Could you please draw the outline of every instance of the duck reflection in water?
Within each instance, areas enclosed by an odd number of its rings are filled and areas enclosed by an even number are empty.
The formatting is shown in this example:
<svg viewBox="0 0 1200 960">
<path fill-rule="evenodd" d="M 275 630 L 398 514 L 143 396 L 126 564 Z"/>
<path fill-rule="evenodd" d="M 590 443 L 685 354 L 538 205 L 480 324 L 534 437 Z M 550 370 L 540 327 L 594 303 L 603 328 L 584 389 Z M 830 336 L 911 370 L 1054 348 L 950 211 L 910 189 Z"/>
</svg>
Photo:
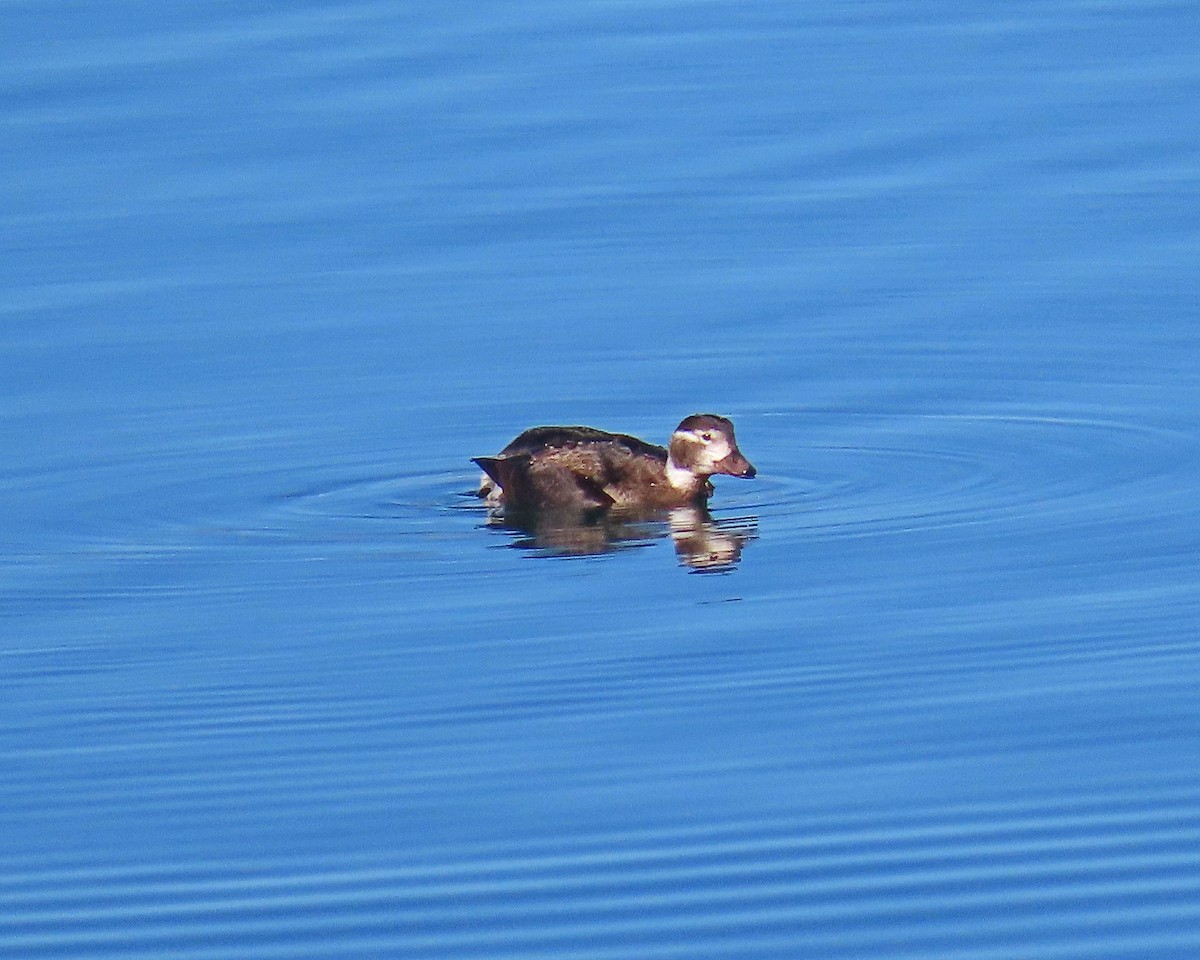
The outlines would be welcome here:
<svg viewBox="0 0 1200 960">
<path fill-rule="evenodd" d="M 702 507 L 679 507 L 668 510 L 630 515 L 618 510 L 585 513 L 563 511 L 491 513 L 489 526 L 519 534 L 512 547 L 538 551 L 550 556 L 588 556 L 646 546 L 670 536 L 680 563 L 697 570 L 715 572 L 727 571 L 738 565 L 744 545 L 757 537 L 756 517 L 746 517 L 716 521 Z"/>
<path fill-rule="evenodd" d="M 631 546 L 665 536 L 663 520 L 682 561 L 699 569 L 721 569 L 737 564 L 743 545 L 753 537 L 752 524 L 717 524 L 705 507 L 714 490 L 710 478 L 716 473 L 752 479 L 757 471 L 739 451 L 731 421 L 708 413 L 686 417 L 673 432 L 667 449 L 630 436 L 583 427 L 547 426 L 524 431 L 496 456 L 473 459 L 484 471 L 478 494 L 488 505 L 494 524 L 531 535 L 516 544 L 569 554 L 593 554 Z"/>
</svg>

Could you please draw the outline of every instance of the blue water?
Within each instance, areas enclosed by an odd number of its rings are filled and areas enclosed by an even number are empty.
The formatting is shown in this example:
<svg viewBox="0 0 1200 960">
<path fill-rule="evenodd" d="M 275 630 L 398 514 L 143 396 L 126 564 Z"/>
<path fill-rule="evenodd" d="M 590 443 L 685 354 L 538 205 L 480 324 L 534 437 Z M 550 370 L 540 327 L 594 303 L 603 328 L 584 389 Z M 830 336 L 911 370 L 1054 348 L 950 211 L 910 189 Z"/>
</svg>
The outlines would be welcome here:
<svg viewBox="0 0 1200 960">
<path fill-rule="evenodd" d="M 0 956 L 16 958 L 967 958 L 971 960 L 1200 957 L 1200 584 L 1200 349 L 1195 270 L 1200 258 L 1200 10 L 1190 3 L 772 2 L 328 4 L 42 2 L 5 3 L 0 81 L 0 449 Z M 756 480 L 716 479 L 712 566 L 698 565 L 665 521 L 577 550 L 487 524 L 472 463 L 535 423 L 586 423 L 663 442 L 680 417 L 703 410 L 731 416 Z"/>
</svg>

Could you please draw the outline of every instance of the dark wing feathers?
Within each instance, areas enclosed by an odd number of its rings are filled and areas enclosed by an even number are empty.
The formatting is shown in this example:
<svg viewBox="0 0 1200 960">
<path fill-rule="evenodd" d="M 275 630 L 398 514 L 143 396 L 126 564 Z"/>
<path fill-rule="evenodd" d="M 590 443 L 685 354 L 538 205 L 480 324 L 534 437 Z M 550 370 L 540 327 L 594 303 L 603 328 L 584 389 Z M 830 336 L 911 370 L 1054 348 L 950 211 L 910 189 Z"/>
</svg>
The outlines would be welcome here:
<svg viewBox="0 0 1200 960">
<path fill-rule="evenodd" d="M 668 455 L 665 449 L 627 435 L 610 433 L 586 427 L 547 427 L 534 427 L 520 434 L 498 456 L 474 458 L 474 462 L 502 489 L 505 503 L 510 507 L 607 509 L 624 496 L 619 491 L 649 487 L 660 477 Z"/>
<path fill-rule="evenodd" d="M 565 508 L 575 509 L 608 508 L 615 502 L 599 482 L 553 459 L 539 459 L 528 453 L 474 458 L 474 462 L 503 490 L 505 503 L 514 508 L 560 509 Z"/>
</svg>

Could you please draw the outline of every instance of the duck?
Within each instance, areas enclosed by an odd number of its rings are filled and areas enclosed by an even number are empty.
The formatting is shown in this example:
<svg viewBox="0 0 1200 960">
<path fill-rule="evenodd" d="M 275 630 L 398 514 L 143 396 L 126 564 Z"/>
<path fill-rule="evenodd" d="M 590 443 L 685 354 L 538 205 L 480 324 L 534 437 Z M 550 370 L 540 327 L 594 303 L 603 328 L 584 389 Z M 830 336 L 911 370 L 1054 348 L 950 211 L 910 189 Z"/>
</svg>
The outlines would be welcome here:
<svg viewBox="0 0 1200 960">
<path fill-rule="evenodd" d="M 665 448 L 628 435 L 582 426 L 538 426 L 522 432 L 495 456 L 471 458 L 484 472 L 478 493 L 491 507 L 508 511 L 605 511 L 613 508 L 638 511 L 705 506 L 714 489 L 709 477 L 720 474 L 752 479 L 757 471 L 738 448 L 731 420 L 714 414 L 693 414 L 680 421 Z"/>
</svg>

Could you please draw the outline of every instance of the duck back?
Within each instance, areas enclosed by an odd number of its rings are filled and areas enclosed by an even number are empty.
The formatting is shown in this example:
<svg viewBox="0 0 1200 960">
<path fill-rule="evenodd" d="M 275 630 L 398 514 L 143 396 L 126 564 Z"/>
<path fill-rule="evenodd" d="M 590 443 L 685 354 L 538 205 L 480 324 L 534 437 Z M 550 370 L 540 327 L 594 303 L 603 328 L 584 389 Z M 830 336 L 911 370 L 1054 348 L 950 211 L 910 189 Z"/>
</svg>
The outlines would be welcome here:
<svg viewBox="0 0 1200 960">
<path fill-rule="evenodd" d="M 520 434 L 501 451 L 500 456 L 523 454 L 536 455 L 551 451 L 555 453 L 583 449 L 604 450 L 608 456 L 619 461 L 633 457 L 643 457 L 666 464 L 667 449 L 629 435 L 613 433 L 585 426 L 539 426 L 527 430 Z"/>
</svg>

